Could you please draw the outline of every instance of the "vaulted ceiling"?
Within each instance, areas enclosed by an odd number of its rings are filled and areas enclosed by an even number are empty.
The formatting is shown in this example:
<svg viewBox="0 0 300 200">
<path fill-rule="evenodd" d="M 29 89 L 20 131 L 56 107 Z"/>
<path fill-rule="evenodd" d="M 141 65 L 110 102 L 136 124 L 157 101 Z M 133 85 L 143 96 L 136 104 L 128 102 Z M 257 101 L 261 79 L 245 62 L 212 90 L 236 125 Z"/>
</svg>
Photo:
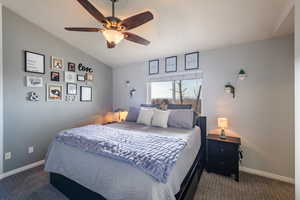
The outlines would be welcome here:
<svg viewBox="0 0 300 200">
<path fill-rule="evenodd" d="M 107 49 L 103 36 L 98 33 L 90 33 L 68 32 L 63 29 L 67 26 L 102 27 L 99 23 L 83 9 L 83 7 L 75 0 L 0 0 L 2 4 L 28 20 L 41 27 L 47 31 L 112 67 L 118 67 L 158 57 L 174 55 L 196 50 L 205 50 L 254 41 L 267 39 L 289 34 L 293 32 L 294 16 L 294 5 L 293 0 L 197 0 L 120 0 L 116 5 L 116 14 L 120 19 L 148 10 L 154 14 L 154 20 L 146 24 L 131 31 L 151 41 L 150 46 L 143 46 L 123 40 L 115 49 Z M 106 16 L 111 16 L 111 4 L 110 0 L 89 0 Z"/>
</svg>

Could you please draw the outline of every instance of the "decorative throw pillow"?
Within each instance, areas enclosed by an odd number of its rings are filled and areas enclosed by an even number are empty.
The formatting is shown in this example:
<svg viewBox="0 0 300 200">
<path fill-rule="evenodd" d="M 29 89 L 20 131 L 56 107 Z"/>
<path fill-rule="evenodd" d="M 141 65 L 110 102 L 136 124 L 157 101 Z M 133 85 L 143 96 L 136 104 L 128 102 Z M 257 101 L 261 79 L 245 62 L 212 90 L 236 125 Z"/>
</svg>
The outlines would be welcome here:
<svg viewBox="0 0 300 200">
<path fill-rule="evenodd" d="M 155 109 L 153 114 L 152 125 L 153 126 L 161 127 L 163 128 L 167 128 L 168 126 L 168 121 L 170 112 L 168 110 L 166 111 Z"/>
<path fill-rule="evenodd" d="M 179 109 L 181 110 L 170 110 L 170 114 L 168 122 L 168 126 L 171 127 L 180 128 L 191 129 L 195 126 L 193 125 L 194 121 L 194 114 L 192 110 L 183 110 Z"/>
<path fill-rule="evenodd" d="M 130 107 L 128 113 L 126 120 L 126 121 L 131 122 L 137 122 L 138 116 L 139 116 L 140 108 L 134 107 Z"/>
<path fill-rule="evenodd" d="M 151 126 L 152 119 L 153 115 L 153 111 L 154 113 L 153 109 L 145 108 L 141 108 L 140 111 L 137 121 L 137 123 L 142 124 L 149 126 Z"/>
</svg>

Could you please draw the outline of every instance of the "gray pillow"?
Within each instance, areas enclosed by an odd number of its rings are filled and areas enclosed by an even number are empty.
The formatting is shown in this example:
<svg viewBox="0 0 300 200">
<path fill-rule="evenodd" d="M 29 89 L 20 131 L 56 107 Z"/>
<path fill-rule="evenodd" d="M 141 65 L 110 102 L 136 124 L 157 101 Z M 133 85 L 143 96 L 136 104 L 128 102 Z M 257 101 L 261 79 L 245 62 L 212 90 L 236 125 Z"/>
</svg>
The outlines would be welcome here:
<svg viewBox="0 0 300 200">
<path fill-rule="evenodd" d="M 126 120 L 126 121 L 131 122 L 137 122 L 138 116 L 139 116 L 140 108 L 134 107 L 130 107 L 128 113 Z"/>
<path fill-rule="evenodd" d="M 170 110 L 170 113 L 168 121 L 168 126 L 170 127 L 181 128 L 188 129 L 192 129 L 193 127 L 194 119 L 194 115 L 192 110 L 186 110 L 181 109 L 177 110 Z"/>
</svg>

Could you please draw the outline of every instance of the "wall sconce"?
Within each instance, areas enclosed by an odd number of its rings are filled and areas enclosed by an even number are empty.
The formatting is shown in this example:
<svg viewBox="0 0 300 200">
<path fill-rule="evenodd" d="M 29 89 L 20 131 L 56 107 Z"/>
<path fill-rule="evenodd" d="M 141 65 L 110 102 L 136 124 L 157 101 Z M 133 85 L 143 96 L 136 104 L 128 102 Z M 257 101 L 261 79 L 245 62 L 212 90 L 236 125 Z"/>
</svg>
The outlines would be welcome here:
<svg viewBox="0 0 300 200">
<path fill-rule="evenodd" d="M 238 74 L 238 79 L 240 80 L 244 80 L 247 76 L 247 75 L 244 69 L 241 69 Z"/>
<path fill-rule="evenodd" d="M 230 94 L 234 95 L 233 96 L 234 99 L 235 97 L 235 90 L 234 86 L 232 86 L 230 82 L 226 84 L 225 87 L 225 93 Z"/>
</svg>

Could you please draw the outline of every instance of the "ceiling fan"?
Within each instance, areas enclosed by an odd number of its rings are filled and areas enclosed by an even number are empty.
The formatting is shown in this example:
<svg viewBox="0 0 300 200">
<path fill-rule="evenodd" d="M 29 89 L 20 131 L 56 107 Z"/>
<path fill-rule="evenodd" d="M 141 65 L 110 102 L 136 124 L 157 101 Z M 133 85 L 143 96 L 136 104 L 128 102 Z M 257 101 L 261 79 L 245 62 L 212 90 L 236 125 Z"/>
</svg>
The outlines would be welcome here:
<svg viewBox="0 0 300 200">
<path fill-rule="evenodd" d="M 153 14 L 148 11 L 129 17 L 123 20 L 119 19 L 120 18 L 115 17 L 115 3 L 119 0 L 111 0 L 112 4 L 112 16 L 106 17 L 98 10 L 87 0 L 77 0 L 93 17 L 103 24 L 103 28 L 97 28 L 75 27 L 65 27 L 65 30 L 70 31 L 93 32 L 101 32 L 105 38 L 107 42 L 107 48 L 113 48 L 120 42 L 124 39 L 133 42 L 144 45 L 149 45 L 151 42 L 135 34 L 127 32 L 126 31 L 133 29 L 144 24 L 153 19 Z"/>
</svg>

